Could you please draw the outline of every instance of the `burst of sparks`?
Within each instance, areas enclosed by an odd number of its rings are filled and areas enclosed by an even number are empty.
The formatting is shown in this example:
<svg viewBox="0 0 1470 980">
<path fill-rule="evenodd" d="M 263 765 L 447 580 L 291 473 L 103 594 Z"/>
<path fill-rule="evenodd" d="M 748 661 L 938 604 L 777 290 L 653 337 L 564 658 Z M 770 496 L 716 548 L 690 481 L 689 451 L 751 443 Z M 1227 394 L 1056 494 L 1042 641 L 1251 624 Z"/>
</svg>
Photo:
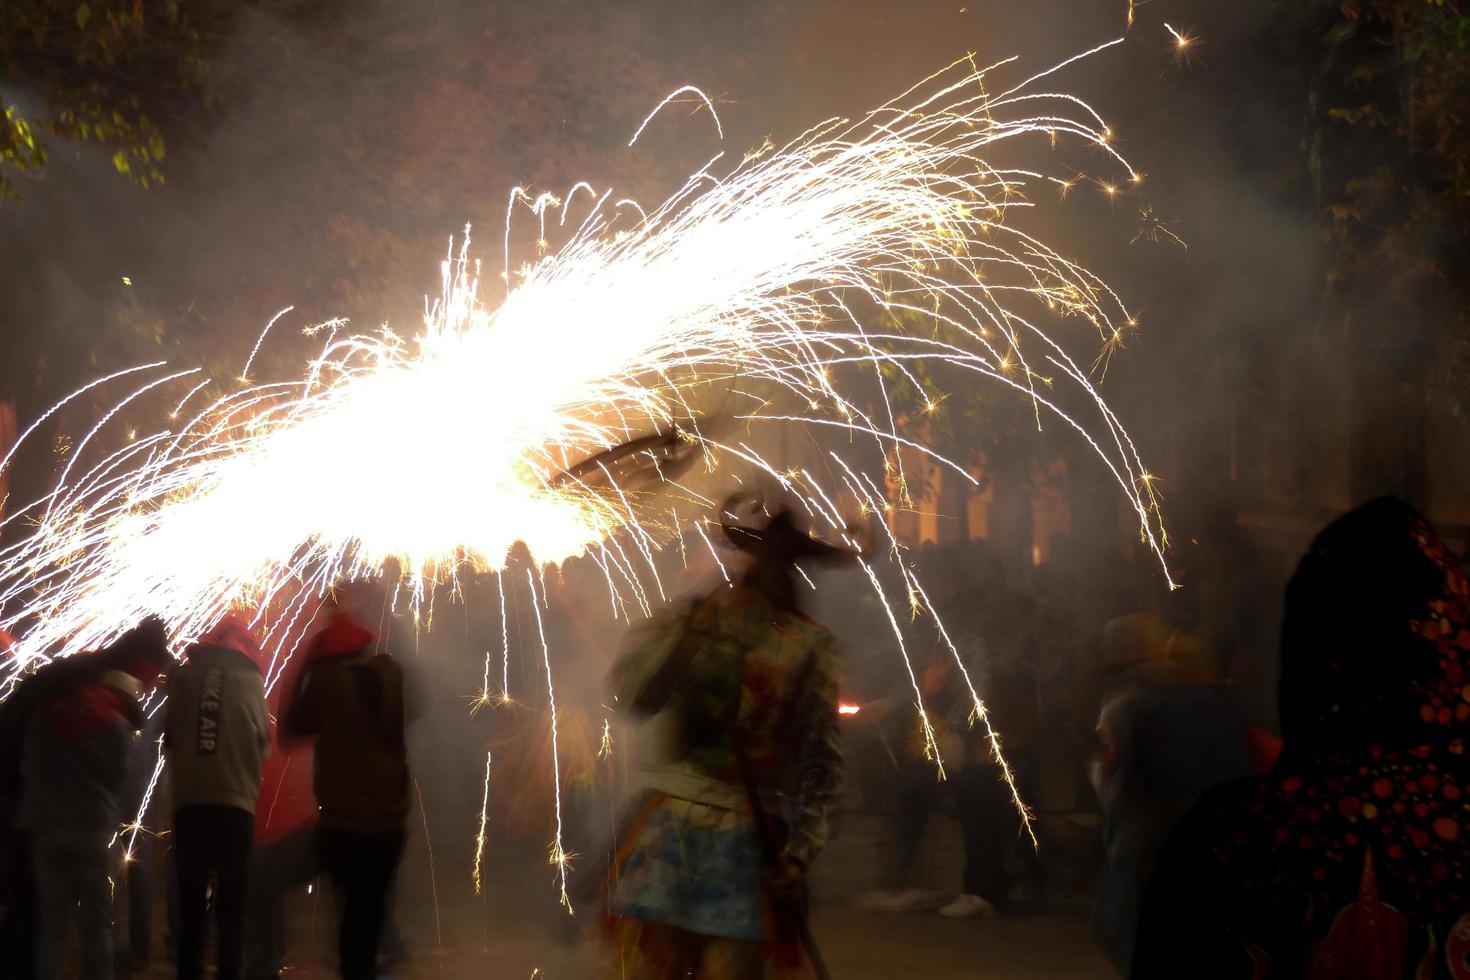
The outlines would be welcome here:
<svg viewBox="0 0 1470 980">
<path fill-rule="evenodd" d="M 30 660 L 98 648 L 146 614 L 161 614 L 179 643 L 205 631 L 236 604 L 258 609 L 277 679 L 312 601 L 338 582 L 396 567 L 415 606 L 462 569 L 502 570 L 515 543 L 523 541 L 536 567 L 586 553 L 605 572 L 614 607 L 649 609 L 655 547 L 693 530 L 714 553 L 700 496 L 675 482 L 661 495 L 605 481 L 556 479 L 571 464 L 645 431 L 679 431 L 712 472 L 741 465 L 771 477 L 839 536 L 838 489 L 804 471 L 779 472 L 745 442 L 699 430 L 695 402 L 713 392 L 748 396 L 753 407 L 736 417 L 749 429 L 797 424 L 870 442 L 882 452 L 883 474 L 907 506 L 901 449 L 974 482 L 964 467 L 937 454 L 894 408 L 887 386 L 896 377 L 922 390 L 910 364 L 943 363 L 1012 390 L 1079 433 L 1105 464 L 1138 519 L 1140 537 L 1163 563 L 1166 541 L 1157 499 L 1131 437 L 1047 325 L 1076 320 L 1109 344 L 1135 319 L 1104 281 L 1017 225 L 1035 186 L 1079 181 L 985 161 L 994 144 L 1036 136 L 1046 148 L 1074 138 L 1137 181 L 1099 114 L 1075 96 L 1034 90 L 1038 81 L 1115 40 L 1010 86 L 990 81 L 1011 59 L 981 70 L 961 60 L 856 122 L 827 120 L 780 148 L 763 148 L 722 171 L 719 154 L 653 211 L 579 183 L 565 199 L 512 192 L 507 215 L 526 207 L 539 222 L 536 257 L 513 274 L 507 218 L 504 300 L 485 303 L 467 239 L 443 262 L 441 290 L 412 340 L 391 334 L 339 336 L 337 322 L 300 379 L 252 384 L 219 396 L 175 428 L 146 429 L 112 453 L 89 451 L 108 422 L 132 404 L 200 372 L 150 364 L 95 381 L 46 412 L 21 439 L 81 394 L 141 373 L 144 379 L 77 442 L 54 489 L 0 524 L 32 529 L 0 549 L 0 626 L 17 636 L 5 684 Z M 549 249 L 546 216 L 585 188 L 592 202 L 564 244 Z M 871 514 L 894 513 L 872 478 L 845 465 L 841 486 Z M 553 767 L 557 767 L 554 692 L 534 573 L 528 572 L 551 702 Z M 552 859 L 568 907 L 558 782 Z M 902 633 L 871 563 L 863 564 L 906 659 Z M 1076 408 L 1037 382 L 1033 364 L 1071 386 Z M 502 699 L 508 701 L 509 644 L 501 585 Z M 874 378 L 879 400 L 846 392 L 855 371 Z M 942 773 L 942 761 L 910 666 L 926 743 Z M 885 552 L 917 593 L 897 540 Z M 381 478 L 362 470 L 388 453 L 394 472 Z M 191 379 L 176 414 L 206 385 Z M 489 656 L 480 696 L 489 697 Z"/>
</svg>

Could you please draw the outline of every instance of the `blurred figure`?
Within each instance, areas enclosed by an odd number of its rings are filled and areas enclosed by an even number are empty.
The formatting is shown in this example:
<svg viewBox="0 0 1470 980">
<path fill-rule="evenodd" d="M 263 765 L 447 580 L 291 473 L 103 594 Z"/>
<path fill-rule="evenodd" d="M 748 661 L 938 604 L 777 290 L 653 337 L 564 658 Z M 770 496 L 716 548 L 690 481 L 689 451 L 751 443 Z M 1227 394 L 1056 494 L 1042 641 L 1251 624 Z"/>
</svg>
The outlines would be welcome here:
<svg viewBox="0 0 1470 980">
<path fill-rule="evenodd" d="M 269 728 L 257 644 L 242 619 L 230 614 L 187 649 L 186 660 L 170 674 L 164 739 L 175 811 L 173 826 L 179 909 L 177 971 L 180 980 L 201 978 L 207 911 L 213 909 L 218 938 L 216 961 L 220 980 L 238 980 L 240 975 L 243 921 L 256 803 L 261 784 L 262 761 L 269 748 Z"/>
<path fill-rule="evenodd" d="M 27 724 L 22 753 L 23 786 L 16 824 L 29 833 L 36 894 L 36 934 L 33 975 L 38 980 L 60 980 L 65 974 L 69 932 L 74 917 L 79 919 L 84 976 L 91 980 L 108 980 L 114 975 L 109 843 L 125 817 L 121 805 L 132 742 L 143 721 L 139 701 L 152 690 L 171 661 L 163 622 L 149 618 L 98 654 L 77 656 L 78 665 L 46 682 Z"/>
<path fill-rule="evenodd" d="M 130 859 L 126 861 L 124 886 L 126 893 L 127 924 L 125 961 L 132 973 L 142 972 L 151 965 L 153 929 L 154 882 L 156 862 L 161 851 L 153 834 L 140 833 L 129 840 Z M 159 752 L 159 739 L 163 736 L 165 711 L 157 711 L 144 719 L 143 727 L 133 743 L 122 795 L 123 812 L 136 818 L 146 826 L 155 826 L 149 814 L 158 811 L 158 793 L 150 800 L 148 794 Z M 149 810 L 144 810 L 145 798 L 150 802 Z"/>
<path fill-rule="evenodd" d="M 871 735 L 892 764 L 873 792 L 883 803 L 888 838 L 884 859 L 879 869 L 876 888 L 856 898 L 856 905 L 870 910 L 896 912 L 935 908 L 945 903 L 945 892 L 919 885 L 916 873 L 931 814 L 945 803 L 950 791 L 932 759 L 926 757 L 928 748 L 922 720 L 917 716 L 906 678 L 892 677 L 892 695 L 865 704 L 853 729 Z M 938 653 L 920 671 L 920 686 L 939 750 L 947 765 L 964 758 L 968 748 L 964 743 L 965 729 L 952 726 L 950 718 L 933 703 L 950 676 L 941 659 Z"/>
<path fill-rule="evenodd" d="M 830 631 L 801 613 L 796 597 L 795 564 L 802 561 L 833 560 L 848 554 L 813 540 L 784 510 L 752 527 L 726 526 L 729 541 L 749 556 L 749 564 L 732 589 L 724 586 L 692 602 L 668 607 L 633 631 L 609 678 L 618 709 L 638 718 L 659 718 L 663 756 L 648 772 L 650 788 L 625 832 L 609 877 L 606 906 L 614 976 L 634 978 L 757 978 L 799 968 L 802 944 L 820 971 L 805 925 L 805 873 L 824 841 L 840 778 L 835 654 Z"/>
<path fill-rule="evenodd" d="M 1037 723 L 1034 678 L 1019 654 L 1022 629 L 997 629 L 994 646 L 982 647 L 977 628 L 961 613 L 949 627 L 966 670 L 962 674 L 954 653 L 944 646 L 935 651 L 920 673 L 920 686 L 931 726 L 948 775 L 942 781 L 934 761 L 925 757 L 927 746 L 921 719 L 914 717 L 910 699 L 898 695 L 888 706 L 890 712 L 906 721 L 907 737 L 900 740 L 902 760 L 892 791 L 890 860 L 878 889 L 857 899 L 862 907 L 884 911 L 908 911 L 943 904 L 941 892 L 912 886 L 914 869 L 931 814 L 947 801 L 952 801 L 966 851 L 961 892 L 938 910 L 947 918 L 991 917 L 1008 905 L 1013 882 L 1006 861 L 1021 839 L 1021 817 L 982 724 L 978 724 L 970 682 L 984 701 L 991 724 L 1005 739 L 1005 754 L 1017 777 L 1033 771 Z M 1037 892 L 1041 878 L 1029 840 L 1018 853 Z M 1014 610 L 1025 605 L 1009 594 L 1007 603 Z M 953 598 L 943 606 L 958 605 Z"/>
<path fill-rule="evenodd" d="M 1200 638 L 1177 631 L 1149 613 L 1134 613 L 1109 621 L 1104 630 L 1104 660 L 1114 677 L 1097 720 L 1099 747 L 1093 778 L 1103 809 L 1104 862 L 1094 904 L 1093 924 L 1096 938 L 1121 976 L 1128 976 L 1143 893 L 1153 873 L 1164 840 L 1188 808 L 1209 789 L 1252 772 L 1243 716 L 1220 677 L 1213 650 Z"/>
<path fill-rule="evenodd" d="M 1470 936 L 1470 770 L 1463 753 L 1470 719 L 1470 583 L 1422 516 L 1399 500 L 1382 497 L 1338 519 L 1317 537 L 1286 590 L 1279 698 L 1284 749 L 1269 776 L 1238 781 L 1209 794 L 1189 812 L 1164 849 L 1146 901 L 1134 959 L 1133 976 L 1142 980 L 1165 977 L 1450 980 L 1467 976 Z"/>
<path fill-rule="evenodd" d="M 315 879 L 321 869 L 316 833 L 318 813 L 312 786 L 314 760 L 311 742 L 286 737 L 279 724 L 273 726 L 271 751 L 263 766 L 260 805 L 256 808 L 254 828 L 255 847 L 252 854 L 247 903 L 244 976 L 249 980 L 276 980 L 284 966 L 286 951 L 285 901 L 289 893 Z M 275 688 L 271 705 L 279 717 L 291 690 L 282 683 Z"/>
<path fill-rule="evenodd" d="M 314 788 L 320 812 L 318 839 L 322 863 L 340 896 L 339 971 L 344 980 L 371 980 L 377 976 L 377 952 L 388 897 L 404 845 L 411 794 L 404 732 L 408 718 L 403 671 L 387 653 L 374 653 L 375 636 L 339 609 L 310 646 L 283 724 L 293 734 L 315 737 Z"/>
<path fill-rule="evenodd" d="M 30 858 L 29 834 L 14 824 L 24 782 L 21 763 L 25 729 L 37 704 L 44 700 L 41 693 L 50 683 L 45 676 L 74 670 L 81 661 L 70 658 L 47 665 L 21 682 L 9 698 L 0 703 L 0 980 L 31 980 L 34 916 L 34 884 Z M 0 655 L 10 656 L 13 639 L 4 630 L 0 630 Z"/>
</svg>

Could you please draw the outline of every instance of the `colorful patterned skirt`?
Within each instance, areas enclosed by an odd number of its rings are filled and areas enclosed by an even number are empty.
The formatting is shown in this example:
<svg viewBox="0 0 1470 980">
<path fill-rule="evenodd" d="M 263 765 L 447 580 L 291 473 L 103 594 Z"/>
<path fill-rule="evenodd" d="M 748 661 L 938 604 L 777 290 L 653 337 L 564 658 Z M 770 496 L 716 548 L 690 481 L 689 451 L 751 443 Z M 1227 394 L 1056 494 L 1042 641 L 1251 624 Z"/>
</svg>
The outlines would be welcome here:
<svg viewBox="0 0 1470 980">
<path fill-rule="evenodd" d="M 777 942 L 772 914 L 764 893 L 761 843 L 751 814 L 651 793 L 625 830 L 606 884 L 606 932 L 612 976 L 635 978 L 693 977 L 714 980 L 796 976 L 800 958 L 795 942 Z"/>
</svg>

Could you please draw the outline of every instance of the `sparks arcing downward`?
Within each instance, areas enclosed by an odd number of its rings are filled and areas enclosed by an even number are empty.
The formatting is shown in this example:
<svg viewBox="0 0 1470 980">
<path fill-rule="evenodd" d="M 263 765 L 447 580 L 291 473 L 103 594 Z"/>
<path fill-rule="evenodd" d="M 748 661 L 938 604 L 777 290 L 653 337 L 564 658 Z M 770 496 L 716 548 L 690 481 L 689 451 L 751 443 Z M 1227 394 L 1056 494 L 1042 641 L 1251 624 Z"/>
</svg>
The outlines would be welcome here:
<svg viewBox="0 0 1470 980">
<path fill-rule="evenodd" d="M 163 362 L 110 375 L 65 398 L 25 431 L 22 442 L 78 395 L 142 370 L 151 372 L 76 443 L 53 491 L 8 515 L 0 529 L 28 529 L 0 545 L 0 627 L 18 637 L 0 691 L 8 690 L 30 660 L 101 648 L 146 614 L 162 615 L 175 642 L 188 642 L 237 605 L 287 611 L 265 623 L 273 683 L 317 601 L 336 583 L 393 570 L 415 609 L 464 570 L 501 572 L 521 542 L 535 568 L 589 554 L 606 575 L 614 610 L 649 609 L 653 547 L 696 531 L 729 577 L 704 526 L 708 507 L 675 483 L 627 488 L 606 469 L 598 486 L 556 479 L 572 462 L 593 457 L 639 432 L 678 432 L 702 399 L 734 395 L 757 407 L 734 416 L 746 429 L 792 427 L 875 441 L 907 504 L 902 448 L 964 481 L 974 476 L 930 445 L 926 417 L 906 418 L 889 397 L 890 380 L 915 389 L 919 405 L 939 406 L 945 393 L 926 389 L 914 364 L 942 365 L 974 384 L 995 382 L 1031 400 L 1037 422 L 1056 417 L 1079 432 L 1110 471 L 1138 519 L 1140 538 L 1162 563 L 1167 540 L 1151 475 L 1123 426 L 1049 327 L 1071 320 L 1110 344 L 1136 319 L 1104 281 L 1024 229 L 1029 189 L 1089 179 L 1122 195 L 1137 178 L 1098 113 L 1071 95 L 1029 89 L 1075 59 L 1010 85 L 986 82 L 1011 67 L 959 61 L 855 122 L 829 119 L 788 142 L 724 163 L 716 154 L 660 206 L 645 210 L 579 183 L 562 200 L 588 209 L 581 221 L 547 222 L 557 197 L 513 192 L 507 215 L 526 207 L 537 221 L 534 256 L 513 275 L 507 217 L 504 297 L 493 307 L 481 298 L 479 268 L 466 239 L 441 264 L 442 289 L 415 336 L 331 334 L 299 378 L 227 391 L 174 426 L 106 450 L 98 434 L 123 411 L 145 413 L 155 390 L 198 371 L 163 372 Z M 781 474 L 742 438 L 721 440 L 694 425 L 689 432 L 714 480 L 736 481 L 735 465 L 770 474 L 830 523 L 845 500 L 800 466 Z M 989 163 L 994 144 L 1032 137 L 1043 151 L 1075 139 L 1110 173 L 1050 177 L 1041 166 Z M 388 449 L 395 455 L 394 480 L 348 480 L 324 494 L 311 474 L 354 471 Z M 872 514 L 892 513 L 892 503 L 864 471 L 845 481 Z M 872 566 L 864 565 L 906 660 L 902 631 Z M 534 571 L 528 575 L 550 692 L 551 668 Z M 916 611 L 921 594 L 895 541 L 886 559 L 898 565 Z M 507 619 L 501 583 L 502 698 L 509 700 Z M 911 665 L 909 669 L 930 753 L 939 754 Z M 557 784 L 558 833 L 551 853 L 566 897 Z M 576 226 L 556 248 L 545 237 Z"/>
<path fill-rule="evenodd" d="M 901 630 L 879 581 L 868 562 L 860 562 L 860 566 L 869 579 L 878 597 L 899 645 L 901 655 L 915 698 L 915 704 L 925 743 L 925 755 L 935 763 L 938 776 L 942 781 L 946 777 L 943 761 L 930 719 L 924 707 L 922 691 L 903 640 Z"/>
<path fill-rule="evenodd" d="M 433 854 L 432 841 L 422 793 L 416 778 L 413 784 L 424 830 L 427 855 L 430 873 L 431 889 L 435 916 L 437 948 L 443 950 L 442 933 L 437 886 L 437 872 Z"/>
<path fill-rule="evenodd" d="M 165 767 L 165 760 L 162 736 L 158 740 L 158 752 L 156 762 L 137 812 L 132 823 L 124 826 L 120 832 L 128 834 L 128 839 L 124 849 L 124 862 L 131 861 L 134 856 L 134 847 L 137 835 L 143 828 L 143 821 L 160 777 Z M 113 842 L 117 841 L 119 834 L 114 834 Z"/>
<path fill-rule="evenodd" d="M 503 574 L 497 574 L 496 578 L 499 601 L 499 605 L 502 645 L 502 681 L 501 698 L 503 703 L 510 703 L 511 699 L 508 682 L 509 674 L 509 645 Z"/>
<path fill-rule="evenodd" d="M 564 850 L 563 835 L 560 768 L 559 764 L 557 712 L 550 656 L 539 604 L 536 600 L 536 581 L 531 569 L 527 569 L 527 578 L 532 594 L 531 606 L 535 612 L 538 634 L 541 643 L 546 674 L 550 728 L 551 760 L 553 772 L 555 835 L 550 847 L 549 861 L 557 870 L 560 902 L 570 914 L 574 912 L 567 890 L 567 869 L 571 858 Z"/>
<path fill-rule="evenodd" d="M 492 753 L 487 750 L 482 798 L 482 804 L 479 815 L 479 824 L 475 840 L 476 844 L 472 872 L 472 879 L 475 895 L 481 894 L 481 870 L 483 855 L 486 844 L 486 832 L 488 817 L 488 802 L 490 787 Z"/>
</svg>

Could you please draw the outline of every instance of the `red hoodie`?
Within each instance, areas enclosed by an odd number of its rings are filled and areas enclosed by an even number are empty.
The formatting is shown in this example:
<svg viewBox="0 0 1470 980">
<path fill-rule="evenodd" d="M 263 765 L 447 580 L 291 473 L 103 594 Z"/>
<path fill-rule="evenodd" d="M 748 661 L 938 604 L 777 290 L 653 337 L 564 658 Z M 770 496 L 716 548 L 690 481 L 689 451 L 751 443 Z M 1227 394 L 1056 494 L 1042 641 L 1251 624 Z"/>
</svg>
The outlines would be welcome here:
<svg viewBox="0 0 1470 980">
<path fill-rule="evenodd" d="M 262 783 L 255 810 L 255 846 L 263 846 L 312 829 L 317 821 L 317 809 L 312 787 L 313 745 L 309 740 L 280 738 L 279 720 L 289 698 L 288 684 L 281 680 L 267 696 L 267 707 L 271 719 L 270 752 L 262 768 Z M 269 656 L 257 648 L 249 650 L 264 673 L 269 668 Z M 293 651 L 292 657 L 303 656 L 313 639 L 308 636 Z"/>
</svg>

